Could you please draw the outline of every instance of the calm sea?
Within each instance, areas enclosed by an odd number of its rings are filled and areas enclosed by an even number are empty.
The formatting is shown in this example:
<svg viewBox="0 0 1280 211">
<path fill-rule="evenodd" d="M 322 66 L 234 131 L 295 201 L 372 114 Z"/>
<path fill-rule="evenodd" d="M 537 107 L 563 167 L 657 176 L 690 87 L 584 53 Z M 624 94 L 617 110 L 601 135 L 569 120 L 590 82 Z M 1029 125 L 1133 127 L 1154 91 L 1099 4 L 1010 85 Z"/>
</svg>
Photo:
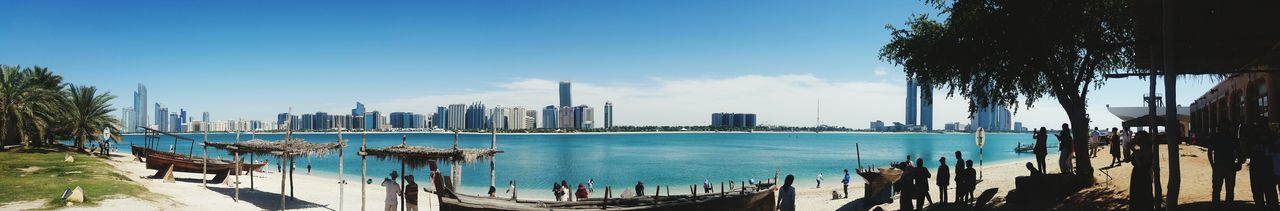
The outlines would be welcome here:
<svg viewBox="0 0 1280 211">
<path fill-rule="evenodd" d="M 498 135 L 498 148 L 506 151 L 496 157 L 496 179 L 499 193 L 506 189 L 506 180 L 518 181 L 523 198 L 550 198 L 551 183 L 565 180 L 575 185 L 594 178 L 597 189 L 611 185 L 618 189 L 634 186 L 637 181 L 644 181 L 650 192 L 654 185 L 675 186 L 672 194 L 687 193 L 687 185 L 700 184 L 706 179 L 714 182 L 772 178 L 776 169 L 796 176 L 799 187 L 813 187 L 817 173 L 825 176 L 824 186 L 838 184 L 846 168 L 852 169 L 858 165 L 855 144 L 861 147 L 861 161 L 864 166 L 881 166 L 905 160 L 906 156 L 926 157 L 926 167 L 937 168 L 939 157 L 946 156 L 950 165 L 954 163 L 954 151 L 962 151 L 967 159 L 978 159 L 979 148 L 974 144 L 974 134 L 879 134 L 813 133 L 650 133 L 646 134 L 614 134 Z M 1030 134 L 989 134 L 984 150 L 984 161 L 989 164 L 1032 158 L 1033 154 L 1022 154 L 1012 151 L 1018 143 L 1028 144 L 1033 142 Z M 411 145 L 447 148 L 452 146 L 453 134 L 435 133 L 380 133 L 367 135 L 367 145 L 372 148 L 400 144 L 403 135 Z M 463 193 L 483 195 L 489 184 L 489 164 L 463 165 Z M 360 158 L 357 154 L 361 138 L 359 134 L 344 133 L 344 137 L 352 142 L 345 152 L 345 174 L 348 181 L 355 182 L 360 178 Z M 315 173 L 336 178 L 338 170 L 338 157 L 335 153 L 324 157 L 302 158 L 297 160 L 298 171 L 305 171 L 306 164 L 311 164 Z M 371 157 L 367 160 L 369 176 L 376 182 L 392 171 L 400 171 L 400 163 Z M 471 148 L 487 148 L 490 144 L 490 134 L 463 134 L 460 138 L 460 145 Z M 295 134 L 298 138 L 318 142 L 328 142 L 337 140 L 337 134 Z M 209 141 L 226 142 L 235 141 L 236 134 L 209 134 Z M 129 135 L 119 149 L 127 152 L 129 143 L 142 143 L 142 136 Z M 258 134 L 255 138 L 271 140 L 283 139 L 283 134 Z M 210 155 L 230 159 L 230 154 L 210 148 Z M 179 142 L 176 147 L 180 153 L 186 153 L 191 143 Z M 427 169 L 415 169 L 408 173 L 424 179 Z M 268 167 L 272 172 L 276 169 L 274 157 L 255 157 L 259 160 L 273 160 Z M 174 143 L 172 138 L 162 140 L 162 149 Z M 204 134 L 189 134 L 184 136 L 201 140 Z M 447 174 L 448 164 L 442 162 L 442 171 Z M 251 135 L 241 134 L 240 140 L 249 140 Z M 201 152 L 198 146 L 193 150 L 198 156 Z"/>
</svg>

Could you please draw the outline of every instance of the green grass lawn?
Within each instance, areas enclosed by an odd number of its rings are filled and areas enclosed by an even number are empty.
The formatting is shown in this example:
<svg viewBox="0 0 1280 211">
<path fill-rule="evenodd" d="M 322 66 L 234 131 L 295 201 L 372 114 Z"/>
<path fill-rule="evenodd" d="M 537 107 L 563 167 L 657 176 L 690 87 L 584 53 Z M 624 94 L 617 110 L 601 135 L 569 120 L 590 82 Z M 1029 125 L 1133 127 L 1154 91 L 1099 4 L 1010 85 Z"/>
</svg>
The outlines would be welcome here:
<svg viewBox="0 0 1280 211">
<path fill-rule="evenodd" d="M 33 149 L 31 150 L 13 150 L 0 152 L 0 188 L 4 189 L 4 193 L 0 195 L 0 204 L 15 202 L 42 200 L 48 200 L 44 208 L 57 208 L 67 205 L 59 198 L 64 190 L 80 186 L 86 193 L 86 204 L 93 205 L 102 200 L 117 197 L 138 197 L 146 200 L 157 195 L 148 191 L 140 185 L 130 181 L 125 176 L 115 172 L 110 165 L 106 164 L 103 158 L 89 156 L 81 153 L 68 152 L 44 149 Z M 75 158 L 75 162 L 69 163 L 64 161 L 65 154 L 70 154 Z M 33 171 L 34 167 L 40 168 Z"/>
</svg>

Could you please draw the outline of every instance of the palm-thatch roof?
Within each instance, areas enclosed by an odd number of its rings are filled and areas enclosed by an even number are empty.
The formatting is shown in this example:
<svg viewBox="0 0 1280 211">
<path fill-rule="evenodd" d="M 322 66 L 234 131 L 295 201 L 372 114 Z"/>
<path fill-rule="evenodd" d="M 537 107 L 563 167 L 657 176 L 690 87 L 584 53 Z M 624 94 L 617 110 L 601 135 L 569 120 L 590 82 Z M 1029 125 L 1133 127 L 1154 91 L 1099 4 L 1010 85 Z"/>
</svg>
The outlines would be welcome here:
<svg viewBox="0 0 1280 211">
<path fill-rule="evenodd" d="M 429 162 L 437 160 L 454 161 L 465 163 L 472 163 L 493 158 L 497 154 L 503 151 L 492 149 L 458 148 L 437 148 L 403 145 L 396 145 L 382 148 L 367 148 L 362 151 L 367 155 L 372 156 L 382 159 L 392 159 L 401 161 L 410 166 L 415 168 L 425 166 Z"/>
<path fill-rule="evenodd" d="M 245 153 L 259 154 L 281 156 L 297 156 L 301 155 L 306 156 L 321 156 L 329 154 L 332 151 L 340 148 L 345 145 L 345 141 L 338 141 L 321 143 L 309 142 L 299 139 L 295 139 L 276 141 L 271 141 L 259 139 L 248 140 L 250 141 L 236 142 L 204 142 L 207 146 Z"/>
</svg>

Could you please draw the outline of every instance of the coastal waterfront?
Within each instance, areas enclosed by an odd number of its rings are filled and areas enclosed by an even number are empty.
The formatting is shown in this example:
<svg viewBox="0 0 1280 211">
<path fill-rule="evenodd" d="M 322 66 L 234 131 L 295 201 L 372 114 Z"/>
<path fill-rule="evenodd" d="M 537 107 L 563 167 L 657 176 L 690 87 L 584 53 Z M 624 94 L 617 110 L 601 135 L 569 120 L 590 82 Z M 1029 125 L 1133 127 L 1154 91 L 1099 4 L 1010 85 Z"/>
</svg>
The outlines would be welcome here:
<svg viewBox="0 0 1280 211">
<path fill-rule="evenodd" d="M 816 174 L 821 173 L 825 176 L 825 185 L 838 185 L 843 169 L 857 167 L 855 144 L 860 145 L 863 166 L 881 166 L 904 160 L 906 155 L 923 156 L 934 162 L 926 166 L 936 167 L 936 158 L 944 156 L 952 160 L 954 150 L 965 152 L 966 159 L 977 159 L 978 151 L 971 134 L 926 134 L 796 133 L 653 133 L 655 134 L 530 135 L 498 134 L 498 149 L 507 151 L 496 157 L 496 179 L 500 193 L 505 189 L 506 181 L 515 180 L 519 182 L 521 198 L 550 198 L 550 182 L 567 181 L 574 184 L 595 178 L 597 190 L 609 185 L 618 188 L 633 187 L 637 181 L 644 181 L 647 186 L 657 185 L 682 187 L 700 183 L 705 179 L 715 183 L 732 180 L 736 182 L 751 179 L 761 180 L 772 177 L 776 168 L 782 175 L 791 174 L 798 176 L 797 186 L 813 187 Z M 402 135 L 412 145 L 445 148 L 452 146 L 453 134 L 433 133 L 369 133 L 367 139 L 368 147 L 381 147 L 400 144 Z M 1034 157 L 1029 154 L 1021 154 L 1011 151 L 1017 144 L 1030 142 L 1030 134 L 990 134 L 984 150 L 986 165 Z M 470 165 L 463 167 L 463 193 L 481 195 L 488 186 L 488 165 Z M 322 157 L 297 159 L 298 171 L 305 174 L 307 163 L 312 165 L 314 174 L 336 178 L 338 159 L 336 153 Z M 345 168 L 347 180 L 359 180 L 360 157 L 356 154 L 360 143 L 360 133 L 343 133 L 351 145 L 346 149 Z M 368 158 L 369 174 L 375 182 L 391 171 L 400 169 L 397 162 Z M 491 134 L 464 134 L 459 136 L 461 147 L 478 148 L 489 147 Z M 295 134 L 296 138 L 314 142 L 329 142 L 337 139 L 337 134 Z M 235 141 L 235 134 L 210 134 L 208 140 L 216 142 Z M 127 152 L 129 143 L 141 143 L 142 136 L 128 135 L 118 148 Z M 282 134 L 257 134 L 256 138 L 270 140 L 284 139 Z M 210 148 L 209 157 L 230 158 L 230 154 Z M 181 154 L 193 149 L 186 143 L 178 142 L 176 148 Z M 408 172 L 415 175 L 426 175 L 426 168 Z M 187 134 L 183 136 L 202 140 L 204 134 Z M 671 194 L 687 194 L 687 189 L 675 188 Z M 162 139 L 160 146 L 167 148 L 173 141 Z M 241 140 L 249 140 L 251 135 L 241 134 Z M 202 152 L 197 145 L 192 151 L 198 155 Z M 274 162 L 267 167 L 274 172 Z M 443 162 L 442 170 L 449 167 Z"/>
</svg>

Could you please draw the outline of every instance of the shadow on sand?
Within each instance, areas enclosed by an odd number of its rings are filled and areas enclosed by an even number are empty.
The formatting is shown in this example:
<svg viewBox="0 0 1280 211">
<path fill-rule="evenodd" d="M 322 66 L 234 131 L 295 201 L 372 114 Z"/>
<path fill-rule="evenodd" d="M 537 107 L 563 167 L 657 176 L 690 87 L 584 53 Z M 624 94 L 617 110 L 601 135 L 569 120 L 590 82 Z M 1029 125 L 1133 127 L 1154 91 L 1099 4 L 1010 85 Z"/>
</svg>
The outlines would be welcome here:
<svg viewBox="0 0 1280 211">
<path fill-rule="evenodd" d="M 276 210 L 280 208 L 280 195 L 275 193 L 265 192 L 253 189 L 241 188 L 240 191 L 240 201 L 247 202 L 263 210 Z M 286 197 L 286 209 L 325 208 L 323 209 L 334 210 L 327 205 L 318 204 L 290 197 Z M 234 197 L 235 192 L 235 188 L 208 187 L 208 189 L 227 196 L 230 197 Z"/>
</svg>

